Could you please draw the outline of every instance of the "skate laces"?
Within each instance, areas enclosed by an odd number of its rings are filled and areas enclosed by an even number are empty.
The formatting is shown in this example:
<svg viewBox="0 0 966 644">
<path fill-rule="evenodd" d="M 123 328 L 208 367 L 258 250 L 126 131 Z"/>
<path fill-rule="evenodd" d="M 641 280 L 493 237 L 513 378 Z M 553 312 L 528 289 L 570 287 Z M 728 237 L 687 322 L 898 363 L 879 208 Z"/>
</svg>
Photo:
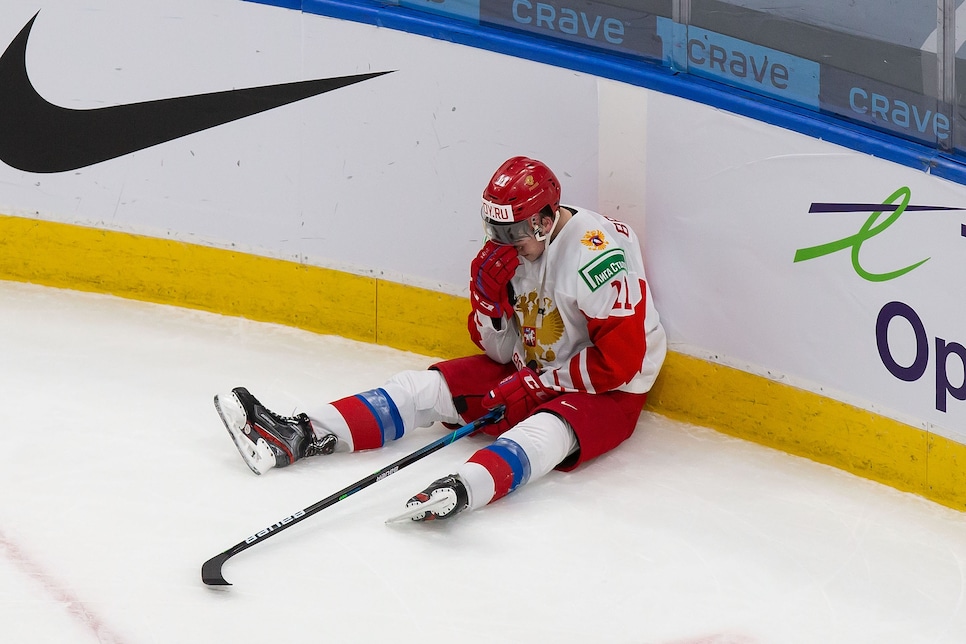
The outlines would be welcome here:
<svg viewBox="0 0 966 644">
<path fill-rule="evenodd" d="M 301 451 L 300 458 L 322 454 L 331 454 L 336 449 L 337 437 L 333 434 L 328 434 L 320 438 L 316 437 L 310 419 L 307 414 L 301 413 L 291 416 L 283 416 L 259 404 L 260 409 L 277 424 L 295 428 L 299 431 L 296 435 L 306 440 L 304 447 Z"/>
<path fill-rule="evenodd" d="M 333 434 L 328 434 L 320 438 L 313 438 L 306 447 L 305 452 L 306 457 L 318 455 L 328 455 L 334 452 L 337 442 L 337 437 Z"/>
<path fill-rule="evenodd" d="M 291 416 L 283 416 L 271 410 L 260 403 L 256 402 L 257 406 L 261 408 L 262 412 L 278 423 L 288 425 L 295 424 L 301 426 L 311 425 L 308 417 L 305 413 L 301 413 Z"/>
<path fill-rule="evenodd" d="M 306 413 L 299 413 L 293 416 L 282 416 L 266 409 L 266 410 L 273 418 L 282 423 L 290 425 L 294 424 L 305 432 L 305 436 L 308 440 L 304 449 L 303 457 L 308 457 L 322 454 L 327 455 L 334 452 L 337 442 L 337 438 L 334 434 L 330 433 L 318 438 L 315 433 L 310 419 Z"/>
</svg>

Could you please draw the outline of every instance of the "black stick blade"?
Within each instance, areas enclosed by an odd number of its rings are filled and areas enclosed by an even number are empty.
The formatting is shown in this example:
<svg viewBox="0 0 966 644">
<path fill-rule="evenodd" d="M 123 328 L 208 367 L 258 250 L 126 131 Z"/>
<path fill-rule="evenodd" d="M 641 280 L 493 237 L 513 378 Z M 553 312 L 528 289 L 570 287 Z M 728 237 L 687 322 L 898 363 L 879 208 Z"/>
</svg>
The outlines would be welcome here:
<svg viewBox="0 0 966 644">
<path fill-rule="evenodd" d="M 231 555 L 228 551 L 214 557 L 205 562 L 202 567 L 202 579 L 204 583 L 209 586 L 232 586 L 224 578 L 221 570 L 224 563 Z"/>
</svg>

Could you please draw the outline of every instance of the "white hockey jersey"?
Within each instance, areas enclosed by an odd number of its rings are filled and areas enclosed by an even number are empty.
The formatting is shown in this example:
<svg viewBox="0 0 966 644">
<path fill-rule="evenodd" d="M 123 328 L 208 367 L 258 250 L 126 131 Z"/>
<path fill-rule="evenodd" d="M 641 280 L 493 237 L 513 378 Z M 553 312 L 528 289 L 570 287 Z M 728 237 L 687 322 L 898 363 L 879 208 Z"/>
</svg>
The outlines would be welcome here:
<svg viewBox="0 0 966 644">
<path fill-rule="evenodd" d="M 649 391 L 663 363 L 666 353 L 666 337 L 647 284 L 639 242 L 633 230 L 625 224 L 592 211 L 565 206 L 575 214 L 559 231 L 540 258 L 533 263 L 523 259 L 511 281 L 515 318 L 497 330 L 489 317 L 471 312 L 469 323 L 472 339 L 495 361 L 533 368 L 547 387 L 563 392 L 582 391 L 597 393 L 615 390 L 637 393 Z"/>
</svg>

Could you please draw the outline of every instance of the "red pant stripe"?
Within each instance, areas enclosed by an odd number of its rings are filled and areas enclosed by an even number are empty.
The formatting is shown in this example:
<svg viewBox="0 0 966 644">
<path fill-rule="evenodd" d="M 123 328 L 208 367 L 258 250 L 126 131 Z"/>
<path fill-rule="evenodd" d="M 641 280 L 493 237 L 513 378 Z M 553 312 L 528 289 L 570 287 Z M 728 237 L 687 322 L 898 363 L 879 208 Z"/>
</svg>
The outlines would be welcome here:
<svg viewBox="0 0 966 644">
<path fill-rule="evenodd" d="M 384 439 L 382 430 L 377 419 L 366 405 L 357 396 L 351 396 L 331 403 L 344 418 L 352 436 L 353 448 L 355 451 L 382 447 Z"/>
<path fill-rule="evenodd" d="M 469 458 L 468 462 L 479 464 L 487 470 L 493 479 L 494 483 L 494 497 L 487 502 L 490 503 L 507 495 L 513 488 L 514 474 L 512 468 L 509 463 L 498 454 L 491 450 L 485 448 L 478 451 Z"/>
</svg>

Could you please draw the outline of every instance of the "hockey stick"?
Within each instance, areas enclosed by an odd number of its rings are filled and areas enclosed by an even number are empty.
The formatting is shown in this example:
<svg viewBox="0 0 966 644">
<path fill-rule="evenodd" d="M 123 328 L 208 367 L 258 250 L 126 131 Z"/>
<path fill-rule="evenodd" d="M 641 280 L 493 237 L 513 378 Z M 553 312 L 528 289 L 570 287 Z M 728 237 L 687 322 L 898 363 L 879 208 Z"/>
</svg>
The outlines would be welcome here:
<svg viewBox="0 0 966 644">
<path fill-rule="evenodd" d="M 223 576 L 221 570 L 223 565 L 228 559 L 328 507 L 395 473 L 411 464 L 457 440 L 474 433 L 484 426 L 499 421 L 504 412 L 504 407 L 498 407 L 475 421 L 465 425 L 351 485 L 304 509 L 300 510 L 257 532 L 243 541 L 205 562 L 202 567 L 202 581 L 209 586 L 230 586 Z"/>
</svg>

